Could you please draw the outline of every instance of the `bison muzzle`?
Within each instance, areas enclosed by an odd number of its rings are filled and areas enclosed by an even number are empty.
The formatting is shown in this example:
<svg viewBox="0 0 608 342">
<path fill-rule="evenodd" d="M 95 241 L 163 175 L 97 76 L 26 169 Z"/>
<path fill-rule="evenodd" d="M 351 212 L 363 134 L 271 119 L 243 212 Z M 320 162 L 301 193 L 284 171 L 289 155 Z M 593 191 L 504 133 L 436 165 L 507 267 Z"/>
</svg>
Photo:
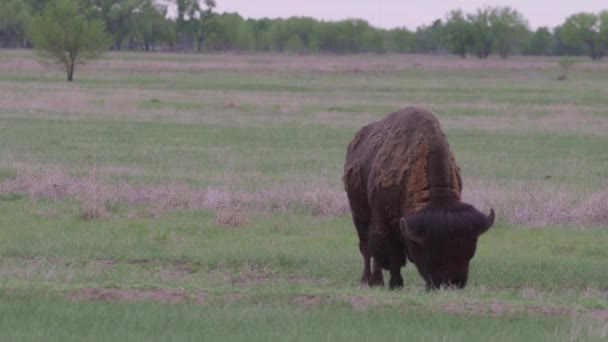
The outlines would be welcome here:
<svg viewBox="0 0 608 342">
<path fill-rule="evenodd" d="M 446 138 L 436 118 L 431 112 L 419 108 L 409 107 L 363 127 L 358 131 L 348 147 L 343 179 L 353 219 L 359 238 L 359 248 L 363 258 L 362 284 L 371 286 L 384 285 L 382 269 L 390 270 L 389 288 L 403 287 L 403 279 L 400 273 L 408 259 L 415 264 L 428 289 L 434 289 L 444 285 L 463 288 L 467 281 L 470 261 L 474 256 L 478 237 L 493 225 L 495 216 L 493 210 L 486 216 L 471 205 L 461 202 L 462 185 L 460 173 Z"/>
</svg>

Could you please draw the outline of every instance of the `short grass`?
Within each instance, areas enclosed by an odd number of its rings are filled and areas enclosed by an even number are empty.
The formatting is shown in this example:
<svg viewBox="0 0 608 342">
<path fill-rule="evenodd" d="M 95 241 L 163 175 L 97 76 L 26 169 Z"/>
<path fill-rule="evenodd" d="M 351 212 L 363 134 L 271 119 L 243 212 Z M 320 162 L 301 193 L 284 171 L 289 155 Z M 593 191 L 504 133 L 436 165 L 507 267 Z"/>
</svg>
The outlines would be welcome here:
<svg viewBox="0 0 608 342">
<path fill-rule="evenodd" d="M 606 209 L 608 167 L 607 64 L 578 61 L 568 82 L 555 82 L 560 67 L 554 59 L 526 58 L 483 61 L 421 56 L 215 56 L 119 53 L 78 71 L 75 84 L 65 84 L 61 72 L 40 66 L 29 52 L 0 50 L 0 340 L 298 340 L 378 340 L 535 341 L 604 340 L 608 335 L 608 237 Z M 483 209 L 497 208 L 499 222 L 480 239 L 467 290 L 426 293 L 413 265 L 406 266 L 404 290 L 359 288 L 361 263 L 352 222 L 345 211 L 318 210 L 345 202 L 340 179 L 346 146 L 359 126 L 406 105 L 422 105 L 438 113 L 465 178 L 465 197 Z M 92 191 L 99 181 L 106 189 L 142 187 L 139 196 L 165 194 L 153 189 L 173 186 L 174 197 L 127 204 Z M 73 179 L 93 180 L 93 187 L 57 195 Z M 235 197 L 278 202 L 239 209 L 230 204 Z M 196 194 L 220 196 L 212 205 L 193 205 Z M 220 224 L 219 215 L 244 215 L 235 227 Z M 103 215 L 82 215 L 86 205 L 100 205 Z M 282 207 L 282 199 L 303 205 Z M 315 195 L 299 202 L 292 198 L 311 194 Z"/>
<path fill-rule="evenodd" d="M 477 340 L 570 340 L 571 334 L 588 341 L 606 337 L 605 313 L 608 309 L 606 260 L 608 248 L 608 232 L 600 227 L 583 230 L 554 227 L 532 230 L 512 228 L 500 223 L 480 239 L 478 254 L 473 261 L 469 287 L 463 291 L 425 292 L 422 281 L 410 264 L 405 271 L 406 287 L 399 291 L 360 288 L 358 283 L 361 267 L 354 233 L 348 218 L 313 218 L 308 216 L 280 215 L 255 217 L 247 227 L 227 227 L 215 224 L 213 212 L 175 212 L 156 219 L 135 219 L 115 218 L 85 223 L 72 212 L 70 203 L 44 203 L 22 198 L 3 205 L 0 210 L 0 248 L 1 254 L 0 275 L 3 340 L 36 340 L 43 336 L 51 340 L 106 340 L 110 338 L 146 340 L 226 338 L 232 340 L 342 340 L 350 338 L 365 340 L 374 336 L 384 339 L 399 339 L 410 336 L 422 339 Z M 186 299 L 176 304 L 152 301 L 106 301 L 103 296 L 73 300 L 74 294 L 88 289 L 136 290 L 163 289 L 204 295 L 203 303 Z M 38 211 L 57 213 L 52 219 L 36 216 Z"/>
</svg>

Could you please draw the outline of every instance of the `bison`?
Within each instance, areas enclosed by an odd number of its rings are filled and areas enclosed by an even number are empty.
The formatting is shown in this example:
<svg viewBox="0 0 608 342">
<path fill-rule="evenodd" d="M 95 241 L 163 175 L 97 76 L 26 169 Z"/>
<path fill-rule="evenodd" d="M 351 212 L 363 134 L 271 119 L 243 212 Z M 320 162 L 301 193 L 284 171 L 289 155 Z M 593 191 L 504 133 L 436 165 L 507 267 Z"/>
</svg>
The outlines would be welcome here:
<svg viewBox="0 0 608 342">
<path fill-rule="evenodd" d="M 435 289 L 443 285 L 462 288 L 466 285 L 470 261 L 475 254 L 478 237 L 493 225 L 495 216 L 493 208 L 487 217 L 471 205 L 461 202 L 462 183 L 459 169 L 438 121 L 431 112 L 415 107 L 408 107 L 365 126 L 358 131 L 348 146 L 343 179 L 353 219 L 359 238 L 359 248 L 363 258 L 362 284 L 372 286 L 384 285 L 382 269 L 390 270 L 389 285 L 391 289 L 404 286 L 400 269 L 406 265 L 406 258 L 415 264 L 428 289 Z"/>
</svg>

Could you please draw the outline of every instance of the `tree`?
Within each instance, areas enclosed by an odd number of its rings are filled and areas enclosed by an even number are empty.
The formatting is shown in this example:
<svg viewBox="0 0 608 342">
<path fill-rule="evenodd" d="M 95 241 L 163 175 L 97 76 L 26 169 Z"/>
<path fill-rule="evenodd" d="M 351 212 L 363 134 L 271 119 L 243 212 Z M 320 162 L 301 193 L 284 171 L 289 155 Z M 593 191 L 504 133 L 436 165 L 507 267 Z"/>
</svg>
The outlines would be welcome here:
<svg viewBox="0 0 608 342">
<path fill-rule="evenodd" d="M 221 50 L 232 50 L 245 51 L 255 49 L 256 41 L 253 22 L 250 20 L 244 20 L 241 16 L 236 13 L 224 13 L 216 15 L 211 18 L 209 23 L 213 28 L 205 40 L 204 45 L 205 49 Z"/>
<path fill-rule="evenodd" d="M 21 45 L 24 45 L 26 30 L 31 19 L 30 7 L 21 0 L 4 0 L 0 5 L 0 41 L 3 47 L 13 47 Z"/>
<path fill-rule="evenodd" d="M 215 0 L 176 0 L 177 10 L 177 16 L 176 21 L 177 27 L 178 41 L 183 44 L 189 35 L 197 44 L 197 51 L 201 52 L 204 41 L 211 31 L 211 19 L 214 15 L 213 9 L 217 6 Z"/>
<path fill-rule="evenodd" d="M 572 47 L 582 43 L 584 45 L 588 55 L 594 60 L 598 60 L 602 58 L 608 45 L 608 38 L 606 34 L 602 35 L 602 26 L 604 26 L 604 33 L 608 33 L 608 15 L 603 11 L 600 16 L 590 13 L 578 13 L 567 18 L 564 24 L 560 27 L 559 34 L 561 41 L 568 47 Z"/>
<path fill-rule="evenodd" d="M 556 50 L 556 42 L 555 38 L 552 34 L 547 27 L 539 27 L 535 32 L 531 34 L 525 47 L 523 53 L 527 55 L 552 55 Z"/>
<path fill-rule="evenodd" d="M 568 70 L 575 64 L 576 60 L 572 58 L 567 56 L 566 57 L 562 57 L 558 60 L 558 64 L 560 65 L 562 71 L 561 75 L 556 79 L 560 80 L 566 80 L 567 78 Z"/>
<path fill-rule="evenodd" d="M 113 40 L 112 49 L 119 50 L 123 48 L 123 41 L 130 35 L 133 15 L 142 0 L 78 0 L 83 4 L 87 14 L 94 18 L 100 19 L 104 22 L 106 30 Z"/>
<path fill-rule="evenodd" d="M 76 65 L 84 64 L 86 61 L 100 57 L 109 47 L 111 43 L 104 30 L 104 23 L 99 19 L 89 20 L 80 6 L 78 0 L 50 0 L 42 14 L 35 17 L 31 25 L 30 36 L 31 42 L 41 55 L 65 67 L 68 81 L 72 81 Z"/>
<path fill-rule="evenodd" d="M 167 8 L 157 3 L 153 0 L 141 0 L 140 5 L 134 13 L 130 31 L 130 40 L 136 45 L 140 45 L 144 51 L 149 51 L 156 43 L 161 41 L 170 42 L 172 38 L 171 31 L 170 22 L 166 20 Z"/>
<path fill-rule="evenodd" d="M 493 43 L 493 38 L 490 19 L 492 9 L 488 7 L 483 7 L 485 8 L 478 9 L 476 14 L 471 14 L 467 15 L 468 20 L 471 24 L 472 40 L 472 51 L 481 59 L 487 58 L 491 52 Z"/>
<path fill-rule="evenodd" d="M 214 14 L 213 10 L 216 6 L 215 0 L 204 0 L 204 7 L 199 0 L 194 0 L 191 8 L 189 13 L 193 28 L 194 36 L 197 43 L 197 51 L 200 52 L 202 51 L 202 45 L 205 39 L 211 30 L 210 28 L 209 21 Z"/>
<path fill-rule="evenodd" d="M 564 34 L 562 34 L 563 30 L 563 24 L 554 28 L 553 32 L 553 36 L 555 40 L 555 54 L 558 55 L 579 56 L 586 55 L 586 48 L 582 41 L 576 41 L 564 40 Z"/>
<path fill-rule="evenodd" d="M 472 25 L 465 17 L 461 9 L 454 10 L 448 13 L 444 27 L 443 32 L 444 41 L 451 52 L 465 59 L 467 54 L 473 45 L 473 38 Z"/>
<path fill-rule="evenodd" d="M 410 31 L 405 28 L 397 28 L 387 32 L 387 50 L 394 52 L 414 52 L 415 48 L 416 38 L 414 33 Z"/>
<path fill-rule="evenodd" d="M 512 51 L 515 45 L 522 44 L 528 31 L 528 24 L 522 14 L 508 6 L 503 7 L 495 7 L 490 9 L 489 23 L 492 31 L 492 37 L 499 55 L 502 59 L 507 58 Z"/>
<path fill-rule="evenodd" d="M 443 25 L 441 20 L 437 19 L 429 26 L 424 25 L 418 28 L 415 34 L 416 38 L 416 51 L 424 53 L 432 53 L 437 54 L 442 46 Z"/>
<path fill-rule="evenodd" d="M 605 55 L 608 49 L 608 10 L 603 10 L 605 11 L 600 12 L 598 16 L 599 22 L 599 41 L 601 45 L 601 56 Z"/>
<path fill-rule="evenodd" d="M 36 15 L 41 14 L 45 7 L 45 3 L 47 3 L 47 0 L 25 0 L 24 2 L 30 7 L 32 15 Z"/>
</svg>

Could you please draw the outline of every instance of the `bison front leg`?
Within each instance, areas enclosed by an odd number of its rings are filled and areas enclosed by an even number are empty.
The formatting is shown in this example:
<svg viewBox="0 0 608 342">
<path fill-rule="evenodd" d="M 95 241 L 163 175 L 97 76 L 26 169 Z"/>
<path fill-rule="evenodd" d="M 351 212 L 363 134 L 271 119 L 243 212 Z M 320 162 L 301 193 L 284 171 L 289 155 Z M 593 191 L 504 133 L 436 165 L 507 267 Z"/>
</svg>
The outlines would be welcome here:
<svg viewBox="0 0 608 342">
<path fill-rule="evenodd" d="M 373 271 L 373 272 L 369 281 L 369 286 L 373 287 L 374 286 L 384 286 L 383 274 L 382 273 L 382 268 L 379 262 L 374 258 Z"/>
</svg>

